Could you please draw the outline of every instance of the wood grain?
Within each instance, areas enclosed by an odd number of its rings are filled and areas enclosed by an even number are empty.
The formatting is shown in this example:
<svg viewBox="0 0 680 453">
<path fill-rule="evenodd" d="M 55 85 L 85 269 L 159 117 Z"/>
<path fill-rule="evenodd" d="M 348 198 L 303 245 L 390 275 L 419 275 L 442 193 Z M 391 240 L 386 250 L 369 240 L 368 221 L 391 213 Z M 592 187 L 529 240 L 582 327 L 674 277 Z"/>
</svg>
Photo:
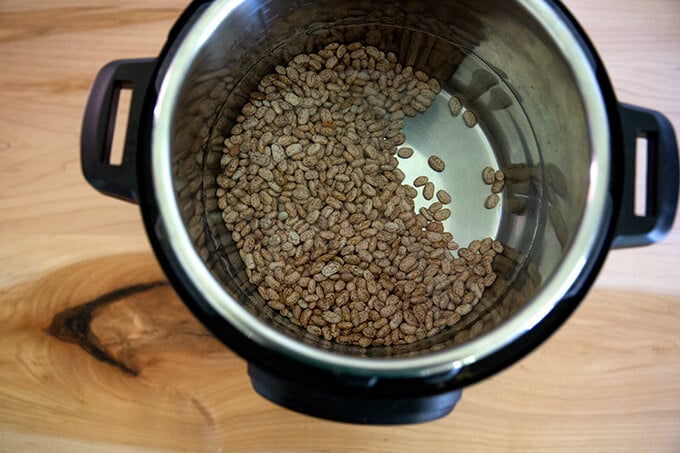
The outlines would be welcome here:
<svg viewBox="0 0 680 453">
<path fill-rule="evenodd" d="M 250 387 L 243 361 L 208 334 L 186 309 L 166 282 L 148 246 L 137 207 L 99 195 L 82 180 L 78 155 L 80 124 L 89 87 L 98 69 L 110 59 L 155 56 L 186 1 L 133 0 L 115 5 L 104 1 L 62 0 L 55 2 L 4 0 L 0 9 L 0 213 L 0 451 L 542 451 L 680 451 L 680 265 L 680 224 L 662 245 L 611 253 L 594 289 L 563 328 L 534 353 L 511 368 L 464 391 L 461 402 L 449 417 L 432 423 L 403 427 L 361 427 L 318 420 L 279 408 L 256 395 Z M 571 0 L 565 2 L 584 26 L 604 60 L 620 99 L 665 112 L 676 126 L 680 124 L 680 3 L 673 0 L 598 2 Z"/>
<path fill-rule="evenodd" d="M 169 288 L 152 256 L 144 253 L 107 256 L 70 265 L 33 282 L 12 287 L 2 294 L 0 324 L 9 327 L 0 333 L 0 401 L 0 418 L 19 446 L 18 432 L 26 431 L 25 441 L 35 432 L 49 436 L 77 437 L 96 444 L 122 442 L 151 447 L 193 451 L 222 448 L 226 451 L 384 451 L 396 446 L 405 451 L 445 451 L 452 439 L 465 448 L 549 449 L 568 439 L 568 449 L 625 448 L 626 436 L 635 435 L 648 447 L 669 447 L 661 433 L 665 432 L 676 446 L 680 411 L 677 400 L 668 395 L 680 395 L 680 382 L 674 377 L 680 357 L 680 339 L 676 335 L 680 317 L 674 297 L 611 291 L 594 291 L 578 315 L 553 340 L 505 373 L 465 391 L 463 400 L 451 416 L 436 422 L 410 427 L 361 427 L 318 420 L 284 410 L 259 398 L 250 388 L 243 362 L 206 332 Z M 635 334 L 634 349 L 626 339 Z M 606 318 L 597 315 L 603 310 L 610 314 Z"/>
</svg>

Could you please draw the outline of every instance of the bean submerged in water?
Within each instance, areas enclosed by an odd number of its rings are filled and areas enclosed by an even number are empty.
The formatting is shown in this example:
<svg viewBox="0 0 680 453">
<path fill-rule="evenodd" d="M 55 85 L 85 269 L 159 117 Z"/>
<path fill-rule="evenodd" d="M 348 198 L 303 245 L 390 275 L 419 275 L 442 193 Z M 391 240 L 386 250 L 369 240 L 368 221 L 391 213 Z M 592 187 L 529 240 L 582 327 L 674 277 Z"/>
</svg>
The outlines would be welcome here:
<svg viewBox="0 0 680 453">
<path fill-rule="evenodd" d="M 423 186 L 428 183 L 429 179 L 425 176 L 420 176 L 415 179 L 413 184 L 415 187 L 419 187 Z"/>
<path fill-rule="evenodd" d="M 442 221 L 447 219 L 450 217 L 451 213 L 450 209 L 442 209 L 438 211 L 433 215 L 433 216 L 436 221 Z"/>
<path fill-rule="evenodd" d="M 448 204 L 452 201 L 451 197 L 448 192 L 442 189 L 442 190 L 437 191 L 436 195 L 438 200 L 443 204 Z"/>
<path fill-rule="evenodd" d="M 431 200 L 434 196 L 435 191 L 435 187 L 433 183 L 431 182 L 427 182 L 424 187 L 423 190 L 423 197 L 427 200 Z"/>
<path fill-rule="evenodd" d="M 483 171 L 482 176 L 485 183 L 490 185 L 493 184 L 493 183 L 495 179 L 495 175 L 496 171 L 491 167 L 485 167 Z"/>
<path fill-rule="evenodd" d="M 472 111 L 468 110 L 464 113 L 463 114 L 463 118 L 464 122 L 468 127 L 472 128 L 477 125 L 477 117 Z"/>
<path fill-rule="evenodd" d="M 487 209 L 491 209 L 495 208 L 498 204 L 500 200 L 499 196 L 497 194 L 493 193 L 488 196 L 485 202 L 485 206 Z"/>
<path fill-rule="evenodd" d="M 453 96 L 449 99 L 448 103 L 449 109 L 452 116 L 457 116 L 461 113 L 462 107 L 462 103 L 457 97 Z"/>
<path fill-rule="evenodd" d="M 436 172 L 440 172 L 444 171 L 445 167 L 445 162 L 439 157 L 435 155 L 433 155 L 429 157 L 428 162 L 429 166 Z"/>
<path fill-rule="evenodd" d="M 408 147 L 402 147 L 404 148 L 400 148 L 397 152 L 397 155 L 402 158 L 410 158 L 413 154 L 414 152 L 412 148 Z"/>
</svg>

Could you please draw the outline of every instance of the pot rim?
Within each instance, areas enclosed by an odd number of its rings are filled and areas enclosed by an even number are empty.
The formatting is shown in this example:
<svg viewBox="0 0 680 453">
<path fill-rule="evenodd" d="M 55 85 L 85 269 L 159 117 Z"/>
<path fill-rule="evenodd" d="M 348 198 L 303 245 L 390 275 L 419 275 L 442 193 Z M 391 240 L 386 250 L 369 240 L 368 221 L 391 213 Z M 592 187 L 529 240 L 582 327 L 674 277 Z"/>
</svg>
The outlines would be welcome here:
<svg viewBox="0 0 680 453">
<path fill-rule="evenodd" d="M 571 67 L 584 104 L 592 149 L 587 203 L 576 235 L 565 255 L 562 264 L 541 287 L 537 295 L 514 315 L 492 330 L 472 340 L 448 349 L 407 358 L 378 358 L 358 357 L 319 349 L 294 339 L 274 329 L 255 317 L 228 294 L 203 263 L 183 223 L 174 190 L 170 154 L 172 120 L 182 84 L 196 55 L 220 24 L 242 2 L 238 0 L 218 0 L 211 4 L 186 33 L 167 67 L 154 105 L 150 155 L 151 185 L 161 224 L 168 238 L 168 247 L 181 265 L 187 278 L 215 312 L 247 338 L 261 346 L 314 367 L 357 375 L 395 378 L 428 376 L 455 371 L 478 362 L 508 346 L 532 329 L 550 314 L 572 287 L 594 253 L 598 253 L 603 229 L 609 219 L 603 214 L 609 206 L 610 162 L 611 139 L 606 105 L 594 66 L 578 31 L 549 1 L 516 0 L 537 22 L 542 23 Z"/>
</svg>

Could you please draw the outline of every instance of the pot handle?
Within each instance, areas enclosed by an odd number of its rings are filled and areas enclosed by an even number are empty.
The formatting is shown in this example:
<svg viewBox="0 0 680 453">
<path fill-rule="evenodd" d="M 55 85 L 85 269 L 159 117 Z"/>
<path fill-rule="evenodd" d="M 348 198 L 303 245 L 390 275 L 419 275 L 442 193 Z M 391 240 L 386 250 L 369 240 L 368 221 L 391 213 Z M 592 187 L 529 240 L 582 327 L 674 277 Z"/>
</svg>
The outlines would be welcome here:
<svg viewBox="0 0 680 453">
<path fill-rule="evenodd" d="M 624 139 L 624 169 L 622 205 L 612 245 L 613 249 L 646 245 L 661 241 L 671 229 L 675 216 L 678 202 L 679 182 L 679 162 L 676 138 L 671 122 L 662 113 L 622 103 L 619 107 Z M 639 216 L 634 213 L 636 169 L 636 140 L 639 136 L 647 139 L 647 163 L 646 212 L 644 216 Z"/>
<path fill-rule="evenodd" d="M 156 59 L 146 58 L 113 61 L 104 66 L 97 75 L 91 89 L 84 116 L 81 135 L 81 165 L 85 179 L 96 189 L 104 194 L 135 203 L 139 202 L 136 171 L 136 157 L 140 122 L 144 100 L 156 63 Z M 121 165 L 110 164 L 111 149 L 119 96 L 121 89 L 132 89 L 132 96 Z"/>
</svg>

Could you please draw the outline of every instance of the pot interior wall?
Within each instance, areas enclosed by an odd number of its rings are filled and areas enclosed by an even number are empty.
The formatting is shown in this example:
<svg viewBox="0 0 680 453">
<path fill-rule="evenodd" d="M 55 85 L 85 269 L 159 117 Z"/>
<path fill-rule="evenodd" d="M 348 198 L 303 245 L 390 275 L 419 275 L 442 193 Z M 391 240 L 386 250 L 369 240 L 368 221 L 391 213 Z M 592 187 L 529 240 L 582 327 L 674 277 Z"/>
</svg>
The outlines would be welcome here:
<svg viewBox="0 0 680 453">
<path fill-rule="evenodd" d="M 376 356 L 406 356 L 451 347 L 494 328 L 522 307 L 557 268 L 577 230 L 588 196 L 590 155 L 589 137 L 581 95 L 558 47 L 526 11 L 511 2 L 498 1 L 394 2 L 303 2 L 250 0 L 238 3 L 195 56 L 191 72 L 186 79 L 175 112 L 171 154 L 177 199 L 187 228 L 203 260 L 230 295 L 271 326 L 305 342 L 339 353 Z M 310 335 L 270 309 L 249 282 L 243 264 L 230 233 L 226 230 L 217 203 L 215 178 L 219 174 L 223 143 L 241 109 L 263 75 L 302 52 L 313 52 L 334 41 L 347 42 L 360 41 L 397 54 L 401 63 L 424 71 L 440 80 L 444 92 L 459 96 L 467 108 L 474 110 L 498 165 L 506 173 L 507 183 L 497 218 L 491 219 L 492 234 L 507 247 L 493 262 L 500 277 L 475 308 L 456 325 L 431 338 L 407 346 L 362 348 L 334 344 Z M 458 240 L 465 246 L 465 235 L 475 238 L 474 222 L 467 224 L 464 216 L 460 219 Z M 469 172 L 478 172 L 481 185 L 481 168 L 470 168 Z"/>
</svg>

